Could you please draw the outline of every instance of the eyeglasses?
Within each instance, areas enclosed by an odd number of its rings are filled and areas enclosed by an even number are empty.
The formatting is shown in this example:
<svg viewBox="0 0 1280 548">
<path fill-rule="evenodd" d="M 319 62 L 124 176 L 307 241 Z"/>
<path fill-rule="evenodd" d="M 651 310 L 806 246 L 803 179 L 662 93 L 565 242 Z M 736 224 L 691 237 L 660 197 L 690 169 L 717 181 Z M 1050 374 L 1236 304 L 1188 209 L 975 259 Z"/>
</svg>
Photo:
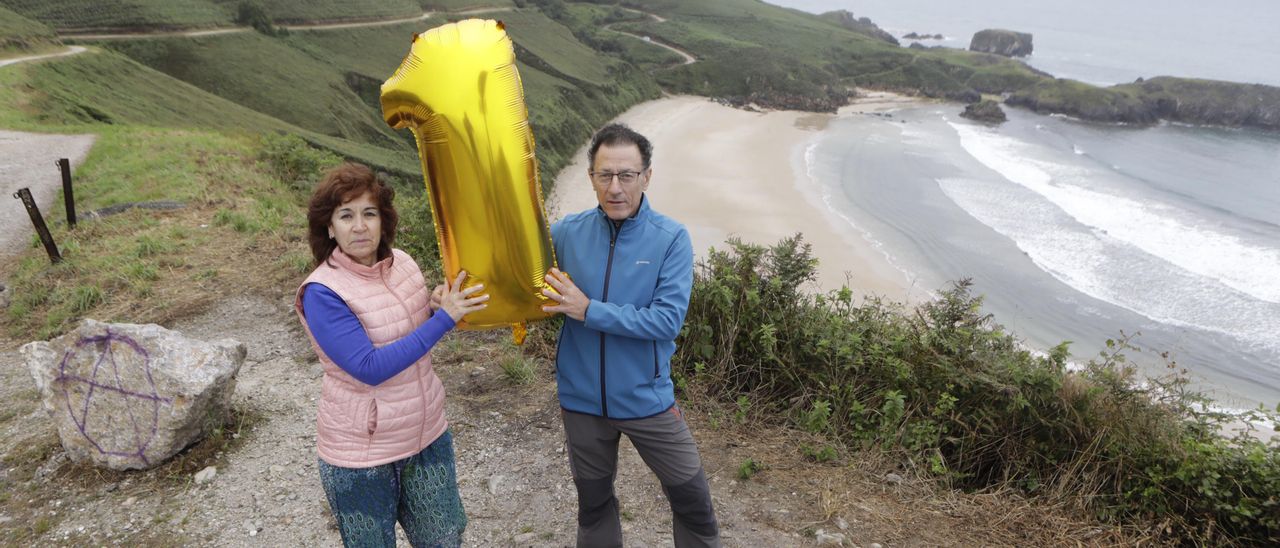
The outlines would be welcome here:
<svg viewBox="0 0 1280 548">
<path fill-rule="evenodd" d="M 619 172 L 595 171 L 589 172 L 590 178 L 594 184 L 601 187 L 605 187 L 611 184 L 615 176 L 623 186 L 634 184 L 638 180 L 642 172 L 629 170 Z"/>
</svg>

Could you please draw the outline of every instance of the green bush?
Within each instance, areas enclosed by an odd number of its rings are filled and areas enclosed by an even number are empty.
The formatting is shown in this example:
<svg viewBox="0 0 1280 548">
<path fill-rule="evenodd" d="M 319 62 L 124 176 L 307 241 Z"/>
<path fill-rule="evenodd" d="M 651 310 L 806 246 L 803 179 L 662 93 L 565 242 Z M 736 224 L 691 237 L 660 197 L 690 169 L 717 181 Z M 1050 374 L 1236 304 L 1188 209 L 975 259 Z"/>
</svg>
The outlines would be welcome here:
<svg viewBox="0 0 1280 548">
<path fill-rule="evenodd" d="M 274 36 L 284 33 L 288 33 L 286 29 L 275 27 L 274 23 L 261 4 L 255 0 L 242 0 L 237 6 L 236 23 L 250 26 L 258 32 L 268 36 Z"/>
<path fill-rule="evenodd" d="M 268 165 L 270 173 L 279 180 L 288 184 L 294 189 L 309 193 L 314 187 L 324 172 L 342 162 L 342 158 L 326 150 L 314 148 L 299 136 L 292 134 L 263 134 L 259 158 Z"/>
<path fill-rule="evenodd" d="M 398 185 L 395 203 L 400 219 L 394 245 L 403 250 L 415 259 L 424 273 L 429 285 L 443 283 L 443 270 L 436 232 L 429 201 L 425 191 L 411 191 L 406 189 L 404 185 Z"/>
<path fill-rule="evenodd" d="M 824 295 L 810 295 L 800 289 L 816 275 L 816 260 L 798 234 L 767 248 L 731 240 L 727 250 L 712 250 L 696 272 L 691 303 L 673 368 L 690 389 L 751 409 L 753 416 L 792 417 L 798 427 L 832 436 L 850 445 L 896 453 L 954 486 L 971 490 L 1007 484 L 1033 495 L 1068 496 L 1106 520 L 1165 525 L 1160 529 L 1180 539 L 1202 542 L 1248 544 L 1280 543 L 1280 446 L 1243 433 L 1229 439 L 1220 434 L 1231 417 L 1217 412 L 1178 375 L 1139 385 L 1122 352 L 1132 349 L 1126 337 L 1109 343 L 1111 349 L 1076 372 L 1067 371 L 1067 342 L 1042 355 L 1032 354 L 981 310 L 981 298 L 971 294 L 968 280 L 955 283 L 935 300 L 910 311 L 874 300 L 856 306 L 847 287 Z M 1275 421 L 1276 413 L 1257 411 L 1253 418 Z"/>
</svg>

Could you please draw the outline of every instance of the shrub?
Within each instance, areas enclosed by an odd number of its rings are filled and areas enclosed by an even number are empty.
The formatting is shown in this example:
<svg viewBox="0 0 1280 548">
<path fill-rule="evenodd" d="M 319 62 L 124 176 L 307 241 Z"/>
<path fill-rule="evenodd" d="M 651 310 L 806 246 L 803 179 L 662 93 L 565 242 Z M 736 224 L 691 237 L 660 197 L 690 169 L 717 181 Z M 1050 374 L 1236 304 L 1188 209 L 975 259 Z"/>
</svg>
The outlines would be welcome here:
<svg viewBox="0 0 1280 548">
<path fill-rule="evenodd" d="M 767 248 L 730 239 L 727 250 L 712 250 L 696 271 L 690 307 L 672 367 L 691 389 L 738 405 L 738 413 L 792 418 L 800 428 L 833 436 L 847 444 L 896 453 L 956 487 L 974 489 L 1007 484 L 1033 495 L 1068 496 L 1106 520 L 1165 524 L 1161 529 L 1185 540 L 1208 543 L 1280 543 L 1280 445 L 1243 433 L 1227 439 L 1220 433 L 1232 417 L 1209 411 L 1211 402 L 1189 389 L 1186 377 L 1176 375 L 1139 384 L 1123 353 L 1133 349 L 1127 335 L 1109 343 L 1110 350 L 1075 373 L 1066 370 L 1067 342 L 1042 355 L 1032 354 L 981 310 L 981 297 L 970 294 L 970 281 L 961 280 L 909 313 L 875 299 L 856 306 L 848 287 L 821 296 L 802 290 L 815 276 L 817 263 L 798 234 Z M 1259 411 L 1252 418 L 1275 421 L 1276 413 Z"/>
<path fill-rule="evenodd" d="M 311 191 L 325 171 L 341 163 L 342 158 L 328 151 L 314 148 L 299 136 L 292 134 L 266 134 L 262 137 L 261 150 L 258 158 L 267 164 L 270 173 L 279 180 L 288 184 L 294 189 L 307 193 Z"/>
</svg>

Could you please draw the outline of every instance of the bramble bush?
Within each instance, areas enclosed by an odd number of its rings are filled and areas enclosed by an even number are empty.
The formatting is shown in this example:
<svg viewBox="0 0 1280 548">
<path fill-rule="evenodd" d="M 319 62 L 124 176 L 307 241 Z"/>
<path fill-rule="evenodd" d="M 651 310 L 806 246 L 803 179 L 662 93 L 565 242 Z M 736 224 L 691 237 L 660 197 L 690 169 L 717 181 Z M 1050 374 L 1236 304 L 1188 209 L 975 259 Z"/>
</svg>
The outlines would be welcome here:
<svg viewBox="0 0 1280 548">
<path fill-rule="evenodd" d="M 799 235 L 766 247 L 730 240 L 726 250 L 712 250 L 696 271 L 690 307 L 673 366 L 677 385 L 763 416 L 789 417 L 797 427 L 864 448 L 891 452 L 954 487 L 972 490 L 1007 484 L 1034 496 L 1067 497 L 1105 520 L 1152 526 L 1175 542 L 1251 545 L 1280 543 L 1280 443 L 1262 441 L 1249 430 L 1227 437 L 1224 426 L 1238 418 L 1213 411 L 1208 399 L 1190 389 L 1187 378 L 1176 373 L 1140 384 L 1123 353 L 1133 349 L 1127 335 L 1108 343 L 1108 350 L 1076 372 L 1067 369 L 1068 342 L 1041 354 L 1032 353 L 981 310 L 981 297 L 972 295 L 968 279 L 956 282 L 936 299 L 911 310 L 873 298 L 857 306 L 848 287 L 820 296 L 803 290 L 815 278 L 817 262 Z M 1277 414 L 1259 409 L 1244 419 L 1274 422 Z"/>
</svg>

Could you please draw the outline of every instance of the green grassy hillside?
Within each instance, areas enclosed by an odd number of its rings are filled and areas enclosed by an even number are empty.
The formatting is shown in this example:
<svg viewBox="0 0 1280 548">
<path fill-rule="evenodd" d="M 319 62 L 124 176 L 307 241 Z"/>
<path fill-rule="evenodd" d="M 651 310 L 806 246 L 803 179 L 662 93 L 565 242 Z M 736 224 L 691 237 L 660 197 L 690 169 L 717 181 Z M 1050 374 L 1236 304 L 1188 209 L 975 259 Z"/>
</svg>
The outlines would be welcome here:
<svg viewBox="0 0 1280 548">
<path fill-rule="evenodd" d="M 405 143 L 382 120 L 380 115 L 348 86 L 342 70 L 329 60 L 291 46 L 287 42 L 255 33 L 238 33 L 194 38 L 160 38 L 144 40 L 103 42 L 103 46 L 117 51 L 147 66 L 231 101 L 317 133 L 388 147 L 400 147 Z"/>
<path fill-rule="evenodd" d="M 232 12 L 207 0 L 97 0 L 90 2 L 82 0 L 0 0 L 0 4 L 25 16 L 42 22 L 57 29 L 98 28 L 144 28 L 148 29 L 169 28 L 207 27 L 232 24 Z"/>
<path fill-rule="evenodd" d="M 418 0 L 419 5 L 424 9 L 428 10 L 445 11 L 457 11 L 485 7 L 516 7 L 516 2 L 512 0 Z"/>
<path fill-rule="evenodd" d="M 135 29 L 163 29 L 225 26 L 234 24 L 240 4 L 247 1 L 261 7 L 269 17 L 282 24 L 322 21 L 370 20 L 406 17 L 422 13 L 423 6 L 415 0 L 107 0 L 88 2 L 81 0 L 0 0 L 0 5 L 59 29 L 104 28 Z"/>
<path fill-rule="evenodd" d="M 661 22 L 646 18 L 616 24 L 615 28 L 662 41 L 693 53 L 700 62 L 654 73 L 660 84 L 673 91 L 748 100 L 769 106 L 831 111 L 847 99 L 849 86 L 881 88 L 962 100 L 975 100 L 979 93 L 1011 90 L 1045 78 L 1020 62 L 957 50 L 915 50 L 899 47 L 848 29 L 831 20 L 751 0 L 656 0 L 645 2 L 623 1 L 624 5 L 656 13 L 670 20 Z M 583 12 L 602 8 L 568 3 L 569 21 L 575 21 L 575 32 L 587 34 L 600 18 Z"/>
<path fill-rule="evenodd" d="M 36 49 L 40 47 L 56 44 L 58 40 L 51 28 L 35 20 L 23 16 L 11 10 L 0 6 L 0 56 L 9 51 L 27 51 Z"/>
<path fill-rule="evenodd" d="M 38 131 L 96 131 L 105 126 L 134 126 L 184 128 L 242 133 L 279 132 L 297 134 L 308 141 L 346 157 L 360 160 L 409 177 L 419 171 L 416 155 L 406 147 L 394 150 L 306 130 L 210 93 L 137 63 L 115 52 L 93 50 L 88 53 L 51 62 L 11 66 L 0 72 L 0 102 L 8 106 L 0 110 L 0 127 Z"/>
<path fill-rule="evenodd" d="M 406 17 L 422 13 L 422 7 L 414 0 L 255 0 L 276 23 L 283 24 L 317 21 L 366 20 Z M 212 0 L 229 13 L 234 14 L 242 0 Z"/>
<path fill-rule="evenodd" d="M 618 69 L 621 63 L 597 52 L 576 39 L 570 29 L 536 11 L 517 10 L 483 15 L 502 20 L 506 26 L 506 30 L 523 54 L 517 56 L 527 64 L 540 64 L 543 71 L 576 84 L 595 85 L 612 80 L 610 73 Z"/>
<path fill-rule="evenodd" d="M 354 157 L 373 158 L 377 150 L 398 157 L 414 157 L 410 133 L 392 131 L 381 119 L 378 103 L 379 85 L 394 71 L 408 51 L 412 34 L 446 21 L 435 19 L 422 23 L 316 31 L 296 31 L 278 38 L 249 33 L 190 38 L 163 38 L 102 42 L 101 46 L 123 53 L 136 61 L 223 98 L 321 135 L 346 141 L 335 144 L 322 139 L 310 139 Z M 514 41 L 543 171 L 555 173 L 592 130 L 636 103 L 659 96 L 660 89 L 648 78 L 636 78 L 634 69 L 619 59 L 595 51 L 578 41 L 568 28 L 534 11 L 500 12 Z M 395 162 L 391 157 L 378 160 L 383 165 Z M 362 142 L 363 151 L 349 147 Z"/>
</svg>

